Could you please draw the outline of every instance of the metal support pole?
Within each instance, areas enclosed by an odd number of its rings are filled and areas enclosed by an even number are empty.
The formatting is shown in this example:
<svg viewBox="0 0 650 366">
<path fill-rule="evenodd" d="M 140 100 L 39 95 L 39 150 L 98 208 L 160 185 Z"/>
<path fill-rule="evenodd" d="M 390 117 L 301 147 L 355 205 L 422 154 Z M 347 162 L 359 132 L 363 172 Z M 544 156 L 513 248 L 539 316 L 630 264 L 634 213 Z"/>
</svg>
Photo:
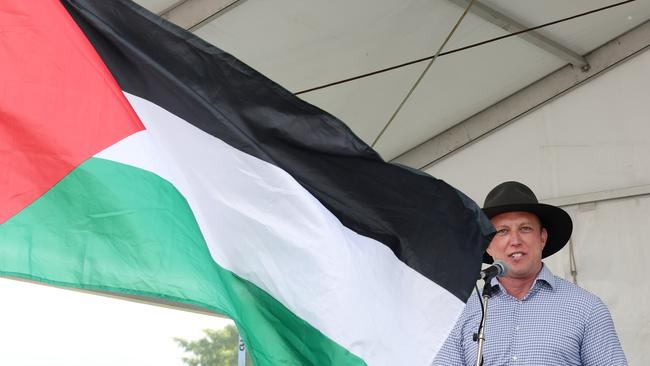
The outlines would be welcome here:
<svg viewBox="0 0 650 366">
<path fill-rule="evenodd" d="M 489 277 L 484 278 L 484 286 L 482 296 L 482 315 L 481 320 L 479 326 L 478 333 L 475 333 L 473 339 L 478 342 L 476 366 L 483 366 L 483 353 L 485 338 L 485 326 L 487 318 L 488 308 L 488 301 L 492 294 L 492 290 L 491 281 L 493 277 L 487 276 Z"/>
<path fill-rule="evenodd" d="M 243 340 L 240 335 L 239 339 L 238 350 L 238 361 L 237 365 L 240 366 L 246 366 L 246 347 Z"/>
<path fill-rule="evenodd" d="M 479 328 L 478 334 L 475 340 L 478 341 L 477 358 L 476 362 L 476 366 L 483 366 L 483 350 L 485 338 L 484 337 L 484 332 L 485 324 L 487 317 L 487 313 L 488 301 L 491 295 L 486 293 L 484 289 L 482 307 L 483 305 L 483 314 Z M 486 286 L 487 288 L 487 281 Z"/>
</svg>

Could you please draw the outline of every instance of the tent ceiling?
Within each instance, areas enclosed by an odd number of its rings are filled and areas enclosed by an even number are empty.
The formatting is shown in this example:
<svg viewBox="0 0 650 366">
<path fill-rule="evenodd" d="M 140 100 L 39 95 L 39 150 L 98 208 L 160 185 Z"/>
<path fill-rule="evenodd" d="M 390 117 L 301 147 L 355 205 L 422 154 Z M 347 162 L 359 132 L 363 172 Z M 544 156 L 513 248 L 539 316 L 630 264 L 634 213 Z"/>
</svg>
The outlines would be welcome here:
<svg viewBox="0 0 650 366">
<path fill-rule="evenodd" d="M 227 51 L 291 91 L 295 92 L 435 54 L 464 9 L 449 0 L 415 0 L 400 2 L 385 0 L 330 1 L 302 0 L 241 0 L 193 30 L 195 34 Z M 417 88 L 374 147 L 386 159 L 391 159 L 426 141 L 559 68 L 566 65 L 567 61 L 518 37 L 513 37 L 468 50 L 438 58 Z M 300 95 L 305 100 L 337 116 L 369 144 L 373 143 L 426 65 L 421 63 L 370 77 Z M 599 46 L 650 19 L 650 1 L 638 1 L 538 30 L 540 34 L 580 55 L 586 54 Z M 481 0 L 482 4 L 526 26 L 535 26 L 611 4 L 616 0 L 546 0 Z M 444 49 L 449 50 L 506 34 L 505 30 L 474 14 L 469 13 Z M 216 9 L 233 2 L 225 0 L 137 0 L 141 4 L 157 14 L 176 6 L 176 11 L 199 7 L 204 9 L 206 18 Z"/>
</svg>

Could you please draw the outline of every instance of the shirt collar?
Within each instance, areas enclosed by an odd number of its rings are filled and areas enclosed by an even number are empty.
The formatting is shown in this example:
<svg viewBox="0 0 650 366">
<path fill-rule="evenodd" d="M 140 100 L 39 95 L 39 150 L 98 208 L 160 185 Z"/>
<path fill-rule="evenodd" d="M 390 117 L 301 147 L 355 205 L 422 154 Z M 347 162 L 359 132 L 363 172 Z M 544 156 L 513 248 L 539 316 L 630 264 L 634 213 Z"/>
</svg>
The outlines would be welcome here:
<svg viewBox="0 0 650 366">
<path fill-rule="evenodd" d="M 552 290 L 556 288 L 556 281 L 555 277 L 548 267 L 542 262 L 542 269 L 538 274 L 534 283 L 533 284 L 533 288 L 539 282 L 546 283 L 550 286 Z M 497 286 L 504 292 L 497 278 L 496 277 L 491 279 L 490 285 L 493 287 Z"/>
<path fill-rule="evenodd" d="M 556 285 L 556 281 L 555 277 L 548 267 L 543 263 L 543 265 L 542 269 L 538 275 L 536 281 L 537 282 L 541 280 L 542 281 L 546 282 L 551 288 L 551 289 L 555 289 Z"/>
</svg>

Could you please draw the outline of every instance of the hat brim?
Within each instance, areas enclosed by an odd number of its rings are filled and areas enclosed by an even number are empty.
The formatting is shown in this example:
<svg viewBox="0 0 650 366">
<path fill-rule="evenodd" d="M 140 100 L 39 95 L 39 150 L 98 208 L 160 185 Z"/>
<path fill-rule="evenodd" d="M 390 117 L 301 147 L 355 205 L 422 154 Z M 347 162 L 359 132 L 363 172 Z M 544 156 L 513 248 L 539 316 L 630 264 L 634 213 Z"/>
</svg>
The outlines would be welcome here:
<svg viewBox="0 0 650 366">
<path fill-rule="evenodd" d="M 558 207 L 545 204 L 513 204 L 484 208 L 483 211 L 489 219 L 503 213 L 521 211 L 532 213 L 539 217 L 543 227 L 546 228 L 548 235 L 546 244 L 542 252 L 542 258 L 545 258 L 557 252 L 563 248 L 571 237 L 573 226 L 570 216 L 562 209 Z M 489 264 L 493 263 L 493 258 L 485 252 L 483 262 Z"/>
</svg>

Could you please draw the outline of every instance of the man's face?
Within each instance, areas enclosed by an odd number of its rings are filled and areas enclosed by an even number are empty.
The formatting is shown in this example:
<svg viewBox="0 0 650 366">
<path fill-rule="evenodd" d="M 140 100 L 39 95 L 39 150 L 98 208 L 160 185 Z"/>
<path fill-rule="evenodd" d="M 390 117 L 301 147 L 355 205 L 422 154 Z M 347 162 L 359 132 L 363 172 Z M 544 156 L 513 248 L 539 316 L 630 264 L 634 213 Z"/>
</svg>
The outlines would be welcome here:
<svg viewBox="0 0 650 366">
<path fill-rule="evenodd" d="M 526 212 L 508 212 L 493 217 L 491 221 L 496 229 L 496 234 L 488 247 L 487 252 L 496 260 L 501 260 L 505 262 L 508 267 L 508 272 L 507 277 L 516 278 L 526 278 L 535 277 L 541 268 L 542 251 L 545 245 L 547 238 L 547 233 L 546 229 L 542 228 L 539 218 L 534 214 Z"/>
</svg>

